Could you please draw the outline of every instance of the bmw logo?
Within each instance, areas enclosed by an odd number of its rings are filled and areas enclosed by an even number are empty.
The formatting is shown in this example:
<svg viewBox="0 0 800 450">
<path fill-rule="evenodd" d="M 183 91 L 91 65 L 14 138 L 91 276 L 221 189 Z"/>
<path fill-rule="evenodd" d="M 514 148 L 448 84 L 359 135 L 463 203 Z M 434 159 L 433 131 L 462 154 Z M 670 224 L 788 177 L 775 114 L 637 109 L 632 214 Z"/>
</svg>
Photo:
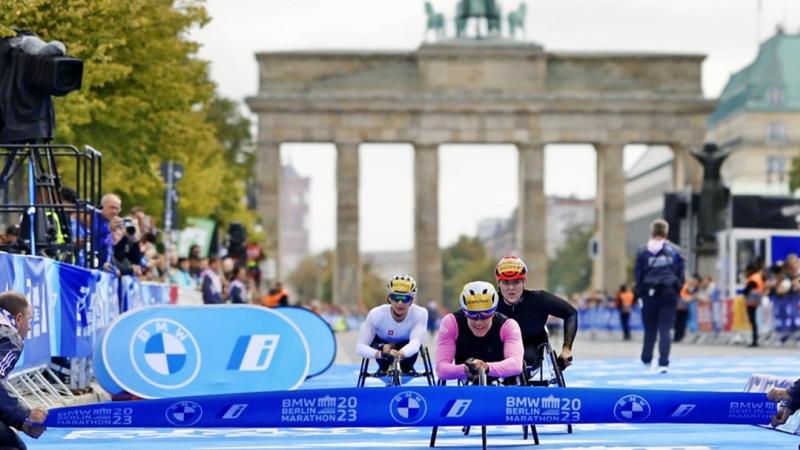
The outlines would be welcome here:
<svg viewBox="0 0 800 450">
<path fill-rule="evenodd" d="M 169 406 L 166 411 L 166 418 L 169 423 L 176 426 L 190 426 L 196 424 L 202 416 L 202 409 L 200 405 L 192 401 L 180 401 Z"/>
<path fill-rule="evenodd" d="M 622 422 L 642 422 L 650 416 L 651 412 L 651 408 L 647 400 L 640 396 L 631 394 L 621 398 L 616 403 L 614 407 L 614 415 L 616 419 Z"/>
<path fill-rule="evenodd" d="M 194 337 L 182 324 L 170 319 L 153 319 L 141 325 L 135 332 L 130 345 L 130 355 L 134 370 L 145 381 L 156 387 L 167 389 L 174 389 L 182 387 L 193 381 L 199 372 L 201 360 L 199 348 Z"/>
<path fill-rule="evenodd" d="M 390 407 L 390 413 L 393 419 L 397 422 L 405 425 L 417 423 L 425 416 L 427 409 L 427 405 L 424 397 L 417 393 L 412 391 L 406 391 L 398 394 L 391 400 Z"/>
</svg>

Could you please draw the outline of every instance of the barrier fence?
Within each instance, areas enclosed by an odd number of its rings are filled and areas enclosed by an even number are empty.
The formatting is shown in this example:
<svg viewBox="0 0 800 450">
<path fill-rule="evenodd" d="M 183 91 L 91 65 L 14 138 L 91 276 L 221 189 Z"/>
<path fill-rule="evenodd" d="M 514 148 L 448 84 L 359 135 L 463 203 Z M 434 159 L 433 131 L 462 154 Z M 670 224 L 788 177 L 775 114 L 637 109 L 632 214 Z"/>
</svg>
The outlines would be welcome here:
<svg viewBox="0 0 800 450">
<path fill-rule="evenodd" d="M 143 283 L 130 276 L 119 277 L 101 270 L 91 270 L 45 258 L 10 254 L 0 252 L 0 292 L 10 290 L 23 292 L 31 303 L 32 312 L 31 329 L 24 343 L 25 347 L 19 362 L 9 377 L 10 384 L 20 395 L 31 395 L 44 405 L 55 405 L 59 400 L 72 395 L 70 389 L 84 389 L 91 379 L 91 358 L 96 342 L 113 319 L 125 311 L 149 305 L 169 304 L 177 302 L 177 289 L 173 286 L 154 283 Z M 68 377 L 68 389 L 53 371 L 63 373 Z"/>
<path fill-rule="evenodd" d="M 747 315 L 747 310 L 743 296 L 733 298 L 710 301 L 694 301 L 687 305 L 688 316 L 687 332 L 693 333 L 692 339 L 698 342 L 728 344 L 750 342 L 751 325 Z M 788 295 L 764 297 L 756 312 L 756 319 L 759 331 L 759 342 L 765 345 L 800 345 L 800 293 L 793 293 Z M 598 333 L 621 334 L 622 330 L 619 309 L 608 305 L 595 305 L 579 309 L 579 329 L 595 337 Z M 641 310 L 637 305 L 631 310 L 630 323 L 632 331 L 642 331 Z"/>
</svg>

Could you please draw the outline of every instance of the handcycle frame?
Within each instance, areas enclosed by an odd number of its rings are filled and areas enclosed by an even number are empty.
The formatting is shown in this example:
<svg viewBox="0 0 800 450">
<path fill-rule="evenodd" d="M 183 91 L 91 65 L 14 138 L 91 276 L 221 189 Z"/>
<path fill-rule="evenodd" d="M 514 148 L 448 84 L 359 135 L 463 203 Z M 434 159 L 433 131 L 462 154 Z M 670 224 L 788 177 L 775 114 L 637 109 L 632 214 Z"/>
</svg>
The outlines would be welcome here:
<svg viewBox="0 0 800 450">
<path fill-rule="evenodd" d="M 388 370 L 384 372 L 377 371 L 373 372 L 369 372 L 370 359 L 366 358 L 362 358 L 357 387 L 364 387 L 367 378 L 371 377 L 381 379 L 388 376 L 392 378 L 391 386 L 402 386 L 402 377 L 407 376 L 415 378 L 421 377 L 425 377 L 429 386 L 434 386 L 436 383 L 432 364 L 427 346 L 421 346 L 419 352 L 420 358 L 422 359 L 424 370 L 423 372 L 402 372 L 400 365 L 400 359 L 395 358 Z"/>
</svg>

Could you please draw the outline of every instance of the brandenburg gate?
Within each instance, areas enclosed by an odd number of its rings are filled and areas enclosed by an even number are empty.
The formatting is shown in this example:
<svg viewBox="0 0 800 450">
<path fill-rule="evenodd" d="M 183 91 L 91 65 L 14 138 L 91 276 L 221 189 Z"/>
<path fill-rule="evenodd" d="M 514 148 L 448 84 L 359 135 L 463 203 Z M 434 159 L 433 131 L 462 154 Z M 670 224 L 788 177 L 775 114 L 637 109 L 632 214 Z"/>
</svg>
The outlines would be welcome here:
<svg viewBox="0 0 800 450">
<path fill-rule="evenodd" d="M 535 43 L 498 39 L 448 39 L 407 52 L 353 51 L 310 51 L 258 53 L 260 80 L 259 93 L 246 101 L 258 117 L 257 180 L 259 213 L 269 238 L 268 253 L 277 256 L 279 237 L 280 145 L 289 142 L 323 142 L 336 144 L 337 217 L 334 280 L 334 303 L 356 305 L 361 287 L 359 247 L 359 146 L 363 143 L 410 143 L 414 149 L 414 192 L 415 266 L 408 269 L 418 280 L 420 300 L 439 299 L 442 291 L 442 270 L 438 234 L 438 147 L 448 143 L 515 144 L 519 157 L 518 246 L 530 269 L 528 286 L 545 289 L 547 277 L 544 147 L 556 143 L 590 143 L 597 151 L 596 227 L 600 250 L 594 269 L 594 287 L 614 291 L 626 278 L 623 148 L 627 144 L 664 144 L 674 150 L 673 187 L 699 183 L 700 169 L 689 155 L 689 148 L 702 146 L 705 133 L 705 118 L 713 108 L 713 101 L 703 99 L 701 87 L 702 55 L 631 53 L 584 53 L 548 52 Z M 575 178 L 571 172 L 547 175 Z M 488 184 L 484 189 L 503 189 Z"/>
</svg>

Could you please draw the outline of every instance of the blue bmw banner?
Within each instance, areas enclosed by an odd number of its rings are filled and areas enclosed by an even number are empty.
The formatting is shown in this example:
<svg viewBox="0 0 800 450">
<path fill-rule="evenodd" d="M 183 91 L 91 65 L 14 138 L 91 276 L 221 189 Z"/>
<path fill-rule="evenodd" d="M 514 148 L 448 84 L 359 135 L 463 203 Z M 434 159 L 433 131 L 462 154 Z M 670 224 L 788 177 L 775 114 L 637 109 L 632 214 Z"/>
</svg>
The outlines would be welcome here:
<svg viewBox="0 0 800 450">
<path fill-rule="evenodd" d="M 304 335 L 307 341 L 312 344 L 310 347 L 311 356 L 310 354 L 311 363 L 308 375 L 309 378 L 324 373 L 333 363 L 335 359 L 337 350 L 336 340 L 334 332 L 328 323 L 317 314 L 307 309 L 298 307 L 283 307 L 276 310 L 284 315 L 297 325 Z"/>
<path fill-rule="evenodd" d="M 350 388 L 216 395 L 77 406 L 52 409 L 46 423 L 52 427 L 351 427 L 438 426 L 591 423 L 676 423 L 765 424 L 776 410 L 776 403 L 769 402 L 764 393 L 714 392 L 620 389 L 576 388 L 487 387 L 422 387 Z"/>
<path fill-rule="evenodd" d="M 308 343 L 299 328 L 281 313 L 262 307 L 242 305 L 198 306 L 154 306 L 130 311 L 122 315 L 106 329 L 100 347 L 100 355 L 94 360 L 102 366 L 114 383 L 112 389 L 121 388 L 142 398 L 158 398 L 214 392 L 221 393 L 295 389 L 306 379 L 310 364 Z"/>
</svg>

